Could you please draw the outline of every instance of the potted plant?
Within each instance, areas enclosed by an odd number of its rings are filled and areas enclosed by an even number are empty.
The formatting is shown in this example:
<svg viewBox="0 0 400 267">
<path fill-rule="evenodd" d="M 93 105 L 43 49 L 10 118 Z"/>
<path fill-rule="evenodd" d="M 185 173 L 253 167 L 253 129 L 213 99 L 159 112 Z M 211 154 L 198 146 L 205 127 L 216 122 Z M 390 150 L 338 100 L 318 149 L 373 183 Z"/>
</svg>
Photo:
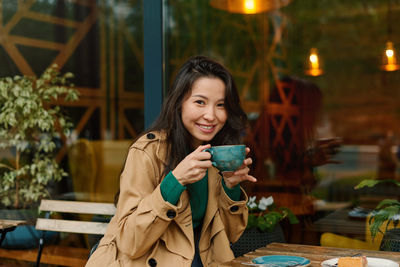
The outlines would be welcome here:
<svg viewBox="0 0 400 267">
<path fill-rule="evenodd" d="M 271 232 L 282 219 L 288 218 L 290 223 L 294 224 L 299 222 L 296 216 L 292 212 L 289 208 L 283 207 L 276 207 L 272 196 L 267 198 L 263 197 L 258 201 L 258 204 L 255 196 L 249 198 L 249 200 L 247 204 L 249 209 L 249 215 L 247 229 L 256 228 L 263 232 Z"/>
<path fill-rule="evenodd" d="M 264 246 L 272 242 L 285 242 L 284 234 L 279 224 L 283 219 L 287 218 L 291 224 L 295 224 L 299 222 L 297 218 L 289 208 L 283 207 L 277 207 L 272 196 L 267 198 L 263 197 L 257 202 L 256 196 L 251 196 L 247 204 L 249 210 L 248 223 L 245 231 L 238 241 L 231 246 L 236 258 L 250 251 L 253 251 L 258 248 Z"/>
<path fill-rule="evenodd" d="M 370 213 L 369 222 L 369 228 L 372 238 L 375 238 L 379 231 L 384 236 L 380 245 L 381 250 L 400 251 L 400 229 L 397 228 L 400 220 L 400 202 L 396 199 L 385 199 L 380 201 L 376 208 Z M 359 189 L 367 187 L 374 187 L 379 184 L 386 183 L 392 183 L 400 187 L 400 182 L 398 181 L 389 179 L 381 180 L 366 179 L 360 182 L 354 189 Z M 394 229 L 389 229 L 390 226 Z"/>
<path fill-rule="evenodd" d="M 69 80 L 74 76 L 70 73 L 60 74 L 56 65 L 51 65 L 39 78 L 24 76 L 20 76 L 0 78 L 0 191 L 1 206 L 10 209 L 22 209 L 34 207 L 41 198 L 50 197 L 49 185 L 61 180 L 67 174 L 55 159 L 55 155 L 63 138 L 68 135 L 73 125 L 55 101 L 73 101 L 78 99 L 78 92 L 72 86 Z"/>
</svg>

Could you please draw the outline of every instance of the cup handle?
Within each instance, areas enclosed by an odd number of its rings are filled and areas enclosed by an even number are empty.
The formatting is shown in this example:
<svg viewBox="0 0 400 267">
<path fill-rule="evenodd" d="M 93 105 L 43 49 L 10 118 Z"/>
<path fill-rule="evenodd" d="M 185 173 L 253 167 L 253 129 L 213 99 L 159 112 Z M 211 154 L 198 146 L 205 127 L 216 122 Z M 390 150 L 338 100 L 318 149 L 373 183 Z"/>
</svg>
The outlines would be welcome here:
<svg viewBox="0 0 400 267">
<path fill-rule="evenodd" d="M 211 154 L 212 157 L 213 155 L 213 151 L 209 148 L 205 149 L 204 148 L 203 152 L 207 152 Z"/>
<path fill-rule="evenodd" d="M 212 164 L 214 167 L 218 167 L 217 166 L 216 162 L 212 161 L 213 153 L 213 151 L 212 150 L 208 148 L 209 149 L 205 149 L 202 151 L 207 152 L 211 154 L 211 158 Z"/>
</svg>

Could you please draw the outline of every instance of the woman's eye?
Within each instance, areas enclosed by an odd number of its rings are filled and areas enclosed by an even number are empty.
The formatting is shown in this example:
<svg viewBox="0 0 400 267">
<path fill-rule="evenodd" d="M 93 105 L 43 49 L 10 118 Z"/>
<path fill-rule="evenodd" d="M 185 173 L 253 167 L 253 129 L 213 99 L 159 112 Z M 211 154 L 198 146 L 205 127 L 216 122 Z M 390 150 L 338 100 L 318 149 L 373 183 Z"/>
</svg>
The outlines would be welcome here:
<svg viewBox="0 0 400 267">
<path fill-rule="evenodd" d="M 202 100 L 197 100 L 196 99 L 195 103 L 202 105 L 206 103 Z"/>
<path fill-rule="evenodd" d="M 224 103 L 221 103 L 217 104 L 217 107 L 225 107 L 225 104 Z"/>
</svg>

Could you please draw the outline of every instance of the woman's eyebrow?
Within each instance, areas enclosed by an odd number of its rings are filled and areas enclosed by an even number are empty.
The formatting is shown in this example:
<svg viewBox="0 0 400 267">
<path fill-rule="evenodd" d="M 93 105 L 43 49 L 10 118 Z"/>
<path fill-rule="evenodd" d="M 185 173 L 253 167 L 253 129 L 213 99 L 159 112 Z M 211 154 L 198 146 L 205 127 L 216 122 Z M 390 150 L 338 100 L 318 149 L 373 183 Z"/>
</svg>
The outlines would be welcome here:
<svg viewBox="0 0 400 267">
<path fill-rule="evenodd" d="M 193 95 L 190 97 L 199 97 L 205 99 L 209 100 L 207 99 L 209 98 L 203 95 Z M 225 98 L 220 98 L 222 99 L 218 99 L 217 102 L 224 101 L 225 101 Z"/>
<path fill-rule="evenodd" d="M 206 99 L 207 99 L 209 98 L 203 95 L 193 95 L 190 97 L 200 97 Z M 222 99 L 218 99 L 217 101 L 225 101 L 225 98 L 220 98 Z"/>
<path fill-rule="evenodd" d="M 190 97 L 200 97 L 201 98 L 208 99 L 206 96 L 200 95 L 193 95 Z"/>
</svg>

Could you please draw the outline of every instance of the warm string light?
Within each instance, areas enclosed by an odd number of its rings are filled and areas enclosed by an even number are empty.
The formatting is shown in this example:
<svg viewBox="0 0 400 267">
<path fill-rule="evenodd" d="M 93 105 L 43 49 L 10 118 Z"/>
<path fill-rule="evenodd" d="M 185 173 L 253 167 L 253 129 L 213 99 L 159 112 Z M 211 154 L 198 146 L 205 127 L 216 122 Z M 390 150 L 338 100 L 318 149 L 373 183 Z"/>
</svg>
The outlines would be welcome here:
<svg viewBox="0 0 400 267">
<path fill-rule="evenodd" d="M 384 52 L 382 56 L 382 64 L 381 69 L 385 71 L 395 71 L 399 69 L 400 68 L 398 64 L 397 63 L 396 54 L 394 49 L 393 42 L 389 41 L 387 42 L 386 43 L 386 47 Z M 391 7 L 392 5 L 392 1 L 388 0 L 387 13 L 387 26 L 388 38 L 390 41 L 392 34 L 392 11 Z"/>
<path fill-rule="evenodd" d="M 288 5 L 292 0 L 210 0 L 210 5 L 215 8 L 233 13 L 246 14 L 254 14 L 272 11 L 277 10 L 283 7 Z"/>
<path fill-rule="evenodd" d="M 383 57 L 383 62 L 382 69 L 386 71 L 395 71 L 399 69 L 400 67 L 397 63 L 396 55 L 394 50 L 393 43 L 391 42 L 387 42 L 386 44 L 386 48 Z"/>
<path fill-rule="evenodd" d="M 320 65 L 320 62 L 317 50 L 316 48 L 312 48 L 310 52 L 310 54 L 308 64 L 308 69 L 306 70 L 306 74 L 309 75 L 314 76 L 318 76 L 322 74 L 323 72 Z"/>
<path fill-rule="evenodd" d="M 245 13 L 254 13 L 256 9 L 256 6 L 254 0 L 245 0 L 244 3 L 244 7 Z"/>
<path fill-rule="evenodd" d="M 312 69 L 319 69 L 319 62 L 317 54 L 314 53 L 310 55 L 309 59 L 311 63 L 312 67 Z"/>
</svg>

